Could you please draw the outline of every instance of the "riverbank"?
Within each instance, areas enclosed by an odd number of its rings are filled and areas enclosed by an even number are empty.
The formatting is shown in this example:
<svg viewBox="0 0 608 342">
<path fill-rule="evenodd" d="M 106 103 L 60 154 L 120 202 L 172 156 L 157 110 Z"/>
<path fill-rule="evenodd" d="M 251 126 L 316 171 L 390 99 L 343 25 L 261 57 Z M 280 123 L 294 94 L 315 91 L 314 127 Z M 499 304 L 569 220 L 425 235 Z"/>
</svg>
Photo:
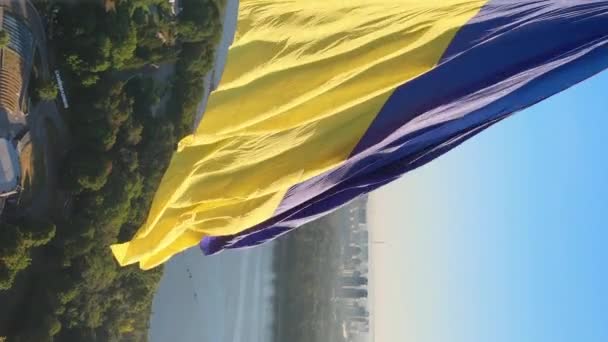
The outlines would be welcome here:
<svg viewBox="0 0 608 342">
<path fill-rule="evenodd" d="M 207 106 L 210 94 L 218 87 L 224 70 L 230 45 L 232 44 L 236 32 L 238 15 L 239 0 L 226 0 L 224 9 L 223 28 L 222 34 L 220 42 L 216 48 L 216 54 L 213 69 L 203 78 L 204 90 L 203 97 L 198 105 L 193 127 L 195 129 L 201 121 Z"/>
</svg>

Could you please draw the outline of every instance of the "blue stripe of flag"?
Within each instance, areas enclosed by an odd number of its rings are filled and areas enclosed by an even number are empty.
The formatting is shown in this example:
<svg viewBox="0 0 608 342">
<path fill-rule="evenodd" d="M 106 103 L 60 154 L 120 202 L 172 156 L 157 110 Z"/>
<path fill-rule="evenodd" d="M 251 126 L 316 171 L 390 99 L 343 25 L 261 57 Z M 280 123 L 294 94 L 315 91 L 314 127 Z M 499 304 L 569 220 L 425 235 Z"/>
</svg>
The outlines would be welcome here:
<svg viewBox="0 0 608 342">
<path fill-rule="evenodd" d="M 288 192 L 273 218 L 236 235 L 204 238 L 200 246 L 206 254 L 213 254 L 225 249 L 253 246 L 280 236 L 345 204 L 358 196 L 388 183 L 448 151 L 477 133 L 511 114 L 536 103 L 608 68 L 608 0 L 563 1 L 555 0 L 533 1 L 491 0 L 456 36 L 436 68 L 398 88 L 384 106 L 348 160 L 340 167 L 295 186 Z"/>
</svg>

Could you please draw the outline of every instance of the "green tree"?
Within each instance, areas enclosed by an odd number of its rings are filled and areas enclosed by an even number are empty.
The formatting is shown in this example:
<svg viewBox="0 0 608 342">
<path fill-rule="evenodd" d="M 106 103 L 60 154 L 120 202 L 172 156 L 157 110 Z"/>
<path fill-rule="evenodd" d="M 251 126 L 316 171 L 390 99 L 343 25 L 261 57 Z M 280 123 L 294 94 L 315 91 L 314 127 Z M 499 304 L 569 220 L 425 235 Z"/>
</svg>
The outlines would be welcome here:
<svg viewBox="0 0 608 342">
<path fill-rule="evenodd" d="M 120 161 L 129 172 L 134 172 L 138 167 L 138 156 L 137 152 L 126 148 L 122 148 L 119 152 L 120 157 Z"/>
<path fill-rule="evenodd" d="M 0 48 L 6 48 L 8 45 L 10 41 L 10 37 L 8 33 L 4 30 L 1 30 L 0 33 Z"/>
<path fill-rule="evenodd" d="M 211 0 L 182 0 L 181 4 L 183 8 L 178 21 L 178 30 L 181 40 L 188 42 L 211 41 L 215 42 L 219 37 L 219 33 L 221 30 L 221 19 L 219 13 L 219 9 L 215 1 Z"/>
<path fill-rule="evenodd" d="M 37 92 L 37 94 L 40 99 L 46 101 L 51 101 L 55 99 L 57 97 L 58 93 L 58 89 L 56 85 L 51 81 L 45 81 L 38 87 Z"/>
<path fill-rule="evenodd" d="M 94 73 L 89 73 L 82 76 L 81 81 L 83 86 L 88 87 L 94 86 L 99 80 L 100 79 L 98 75 Z"/>
<path fill-rule="evenodd" d="M 67 159 L 66 168 L 64 172 L 64 185 L 74 193 L 79 193 L 83 190 L 94 191 L 98 191 L 105 185 L 112 170 L 112 161 L 106 155 L 94 153 L 84 150 L 75 150 L 70 153 Z"/>
<path fill-rule="evenodd" d="M 112 53 L 112 62 L 115 68 L 120 68 L 124 66 L 133 56 L 137 45 L 137 31 L 135 27 L 131 27 L 127 35 L 123 40 L 115 43 Z"/>
<path fill-rule="evenodd" d="M 141 142 L 142 138 L 143 126 L 140 122 L 133 122 L 133 120 L 129 120 L 121 129 L 122 134 L 122 138 L 125 144 L 129 146 L 133 146 L 137 145 Z"/>
<path fill-rule="evenodd" d="M 200 80 L 211 68 L 220 26 L 221 0 L 188 0 L 181 17 L 182 32 L 178 32 L 178 24 L 171 15 L 168 2 L 161 0 L 115 0 L 116 9 L 108 12 L 94 1 L 58 2 L 52 40 L 57 51 L 66 90 L 72 100 L 66 114 L 73 148 L 63 162 L 62 182 L 72 193 L 70 213 L 55 231 L 52 225 L 17 222 L 12 230 L 0 224 L 0 282 L 8 288 L 21 268 L 32 262 L 44 266 L 32 268 L 30 286 L 15 312 L 11 312 L 13 323 L 8 341 L 73 341 L 146 342 L 153 295 L 162 274 L 162 268 L 144 272 L 135 267 L 118 268 L 107 247 L 121 239 L 131 238 L 134 232 L 145 220 L 152 200 L 179 138 L 190 131 L 197 103 L 203 90 Z M 147 69 L 134 70 L 145 64 L 176 61 L 177 76 L 159 87 L 151 78 L 141 82 L 145 77 L 131 78 L 126 87 L 121 81 L 138 72 L 146 73 Z M 151 116 L 150 106 L 158 103 L 167 88 L 169 96 L 167 115 Z M 158 32 L 162 33 L 166 40 L 158 39 Z"/>
<path fill-rule="evenodd" d="M 37 247 L 42 246 L 47 244 L 55 237 L 56 233 L 56 225 L 49 221 L 27 221 L 22 223 L 25 238 L 27 239 L 27 247 Z"/>
<path fill-rule="evenodd" d="M 12 288 L 15 276 L 16 276 L 16 271 L 8 268 L 4 265 L 0 265 L 0 290 L 7 290 L 11 288 Z"/>
<path fill-rule="evenodd" d="M 48 333 L 48 335 L 53 336 L 57 335 L 61 330 L 62 326 L 60 321 L 58 320 L 56 316 L 49 315 L 44 318 L 44 319 L 42 323 L 45 329 Z"/>
<path fill-rule="evenodd" d="M 11 288 L 13 282 L 17 274 L 28 267 L 31 262 L 31 252 L 32 248 L 41 246 L 46 244 L 55 236 L 56 228 L 52 223 L 41 223 L 23 222 L 19 225 L 16 225 L 4 223 L 0 225 L 0 289 L 5 290 Z"/>
</svg>

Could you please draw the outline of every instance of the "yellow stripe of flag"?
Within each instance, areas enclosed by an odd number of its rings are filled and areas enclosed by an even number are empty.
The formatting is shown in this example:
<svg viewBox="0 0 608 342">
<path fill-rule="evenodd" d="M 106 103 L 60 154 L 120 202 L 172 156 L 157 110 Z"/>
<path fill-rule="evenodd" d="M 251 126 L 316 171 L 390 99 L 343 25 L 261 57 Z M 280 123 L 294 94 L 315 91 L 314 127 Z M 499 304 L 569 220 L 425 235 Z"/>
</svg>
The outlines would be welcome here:
<svg viewBox="0 0 608 342">
<path fill-rule="evenodd" d="M 121 266 L 139 261 L 143 269 L 151 268 L 165 261 L 174 254 L 195 245 L 206 235 L 225 235 L 240 232 L 271 217 L 290 187 L 338 166 L 347 158 L 395 88 L 432 69 L 438 62 L 458 30 L 480 10 L 486 0 L 318 0 L 298 1 L 276 0 L 242 0 L 240 6 L 236 39 L 229 52 L 227 64 L 219 89 L 211 95 L 207 111 L 194 135 L 185 138 L 180 144 L 163 179 L 146 222 L 132 241 L 111 247 Z"/>
</svg>

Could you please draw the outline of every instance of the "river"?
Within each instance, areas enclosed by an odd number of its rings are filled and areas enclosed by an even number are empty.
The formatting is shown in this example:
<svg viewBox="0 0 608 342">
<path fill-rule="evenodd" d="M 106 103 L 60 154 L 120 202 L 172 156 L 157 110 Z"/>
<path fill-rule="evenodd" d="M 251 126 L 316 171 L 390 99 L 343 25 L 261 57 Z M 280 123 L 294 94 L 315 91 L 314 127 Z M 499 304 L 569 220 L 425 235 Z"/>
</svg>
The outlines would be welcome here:
<svg viewBox="0 0 608 342">
<path fill-rule="evenodd" d="M 206 257 L 197 248 L 191 249 L 175 257 L 166 264 L 165 271 L 153 303 L 149 336 L 151 342 L 199 342 L 203 341 L 224 342 L 265 342 L 271 340 L 272 309 L 271 297 L 274 291 L 272 284 L 272 243 L 258 248 L 239 251 L 232 251 Z"/>
<path fill-rule="evenodd" d="M 199 342 L 203 341 L 224 342 L 261 342 L 270 340 L 272 317 L 271 297 L 274 291 L 272 287 L 272 266 L 273 244 L 268 244 L 257 248 L 248 250 L 226 252 L 212 257 L 204 257 L 201 251 L 196 247 L 177 255 L 165 265 L 165 271 L 154 299 L 149 334 L 150 342 Z M 228 0 L 225 12 L 224 29 L 221 42 L 217 52 L 214 68 L 204 79 L 206 92 L 201 99 L 195 123 L 195 127 L 202 117 L 211 91 L 216 88 L 220 81 L 229 48 L 235 34 L 238 9 L 238 0 Z"/>
</svg>

